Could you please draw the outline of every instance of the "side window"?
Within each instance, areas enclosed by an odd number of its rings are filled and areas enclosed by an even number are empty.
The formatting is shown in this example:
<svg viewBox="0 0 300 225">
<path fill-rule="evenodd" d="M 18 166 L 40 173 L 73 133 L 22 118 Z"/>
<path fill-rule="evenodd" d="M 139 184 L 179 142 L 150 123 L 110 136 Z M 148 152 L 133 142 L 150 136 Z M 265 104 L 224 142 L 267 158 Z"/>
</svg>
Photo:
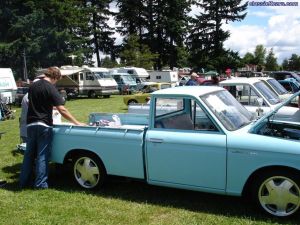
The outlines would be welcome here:
<svg viewBox="0 0 300 225">
<path fill-rule="evenodd" d="M 83 73 L 79 73 L 80 77 L 81 82 L 83 79 Z"/>
<path fill-rule="evenodd" d="M 195 101 L 192 101 L 192 107 L 193 111 L 192 116 L 193 114 L 194 126 L 195 130 L 208 131 L 218 131 L 218 130 L 215 125 L 208 116 L 202 109 Z"/>
<path fill-rule="evenodd" d="M 217 131 L 217 129 L 213 123 L 207 115 L 201 108 L 201 107 L 196 104 L 194 100 L 181 98 L 172 99 L 158 98 L 155 105 L 155 128 L 168 129 L 192 130 L 211 131 Z"/>
<path fill-rule="evenodd" d="M 91 72 L 87 72 L 86 75 L 86 80 L 94 80 L 93 74 Z"/>
<path fill-rule="evenodd" d="M 236 87 L 237 91 L 235 96 L 234 96 L 242 105 L 246 105 L 257 106 L 257 98 L 259 98 L 259 97 L 253 88 L 248 85 L 237 85 Z"/>
</svg>

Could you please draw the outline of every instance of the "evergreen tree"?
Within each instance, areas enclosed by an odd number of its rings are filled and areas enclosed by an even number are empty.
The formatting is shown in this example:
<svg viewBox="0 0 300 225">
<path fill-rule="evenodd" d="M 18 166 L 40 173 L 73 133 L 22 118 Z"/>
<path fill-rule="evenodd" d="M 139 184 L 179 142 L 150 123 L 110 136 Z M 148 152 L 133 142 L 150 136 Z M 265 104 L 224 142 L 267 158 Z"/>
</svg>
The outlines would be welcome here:
<svg viewBox="0 0 300 225">
<path fill-rule="evenodd" d="M 123 47 L 123 49 L 120 54 L 122 64 L 126 65 L 127 66 L 132 66 L 141 67 L 147 69 L 153 69 L 153 64 L 154 64 L 153 60 L 158 56 L 156 54 L 152 54 L 148 46 L 141 44 L 139 44 L 139 40 L 138 36 L 134 35 L 130 35 L 128 39 L 125 40 Z"/>
<path fill-rule="evenodd" d="M 96 55 L 97 61 L 97 65 L 99 66 L 101 65 L 100 56 L 100 52 L 108 54 L 114 55 L 114 40 L 116 39 L 111 36 L 114 34 L 114 29 L 108 25 L 109 17 L 114 14 L 109 10 L 109 5 L 113 0 L 85 0 L 85 11 L 89 17 L 88 19 L 87 28 L 85 34 L 86 36 L 90 36 L 92 37 L 90 41 L 91 47 Z"/>
<path fill-rule="evenodd" d="M 293 71 L 297 71 L 300 70 L 300 57 L 296 54 L 292 54 L 288 62 L 288 64 L 289 70 Z"/>
<path fill-rule="evenodd" d="M 149 46 L 152 53 L 157 53 L 158 57 L 156 58 L 155 67 L 156 69 L 160 69 L 165 65 L 169 65 L 170 68 L 177 66 L 177 62 L 184 60 L 180 58 L 182 55 L 183 44 L 188 21 L 187 13 L 189 12 L 191 1 L 179 0 L 140 0 L 136 1 L 130 0 L 117 0 L 117 4 L 121 10 L 116 17 L 118 22 L 121 22 L 121 32 L 125 35 L 135 34 L 139 36 L 139 40 L 140 44 L 144 44 Z"/>
<path fill-rule="evenodd" d="M 265 69 L 265 70 L 270 71 L 274 71 L 278 70 L 278 66 L 277 59 L 274 54 L 273 52 L 273 48 L 271 48 L 266 58 Z"/>
<path fill-rule="evenodd" d="M 228 22 L 239 21 L 245 18 L 246 14 L 244 12 L 247 7 L 247 3 L 241 4 L 241 0 L 230 0 L 226 1 L 214 0 L 204 0 L 200 1 L 195 0 L 196 4 L 202 8 L 204 12 L 202 12 L 194 18 L 191 19 L 191 23 L 190 34 L 187 40 L 187 44 L 191 53 L 191 62 L 198 67 L 205 67 L 209 62 L 213 60 L 216 68 L 220 70 L 223 65 L 220 64 L 221 58 L 226 57 L 226 51 L 224 50 L 223 43 L 230 35 L 228 31 L 224 31 L 221 27 L 224 22 Z"/>
<path fill-rule="evenodd" d="M 289 64 L 288 59 L 284 59 L 282 63 L 282 69 L 285 70 L 289 70 Z"/>
<path fill-rule="evenodd" d="M 35 68 L 51 66 L 58 66 L 67 64 L 71 61 L 68 56 L 71 54 L 78 54 L 77 60 L 81 60 L 85 39 L 77 34 L 82 25 L 81 21 L 84 17 L 80 12 L 80 4 L 75 0 L 53 0 L 49 1 L 27 0 L 22 1 L 18 0 L 16 1 L 4 1 L 8 4 L 4 8 L 11 18 L 5 17 L 8 21 L 8 25 L 6 29 L 6 33 L 0 37 L 0 42 L 5 43 L 1 45 L 0 51 L 9 52 L 10 55 L 3 58 L 10 61 L 10 66 L 21 75 L 22 71 L 22 54 L 26 52 L 29 74 L 32 79 L 35 73 Z M 3 17 L 2 10 L 0 17 Z M 4 60 L 1 56 L 0 60 Z"/>
</svg>

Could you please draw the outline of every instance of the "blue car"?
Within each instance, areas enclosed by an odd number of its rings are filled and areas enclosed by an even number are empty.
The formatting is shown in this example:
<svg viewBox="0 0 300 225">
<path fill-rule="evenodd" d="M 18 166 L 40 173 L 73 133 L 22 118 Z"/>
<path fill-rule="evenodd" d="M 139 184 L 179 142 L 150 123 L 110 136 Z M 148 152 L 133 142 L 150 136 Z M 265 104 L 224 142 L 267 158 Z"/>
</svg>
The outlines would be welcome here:
<svg viewBox="0 0 300 225">
<path fill-rule="evenodd" d="M 295 93 L 299 91 L 300 89 L 300 84 L 293 78 L 289 78 L 282 80 L 278 80 L 278 81 L 285 89 L 291 93 Z"/>
</svg>

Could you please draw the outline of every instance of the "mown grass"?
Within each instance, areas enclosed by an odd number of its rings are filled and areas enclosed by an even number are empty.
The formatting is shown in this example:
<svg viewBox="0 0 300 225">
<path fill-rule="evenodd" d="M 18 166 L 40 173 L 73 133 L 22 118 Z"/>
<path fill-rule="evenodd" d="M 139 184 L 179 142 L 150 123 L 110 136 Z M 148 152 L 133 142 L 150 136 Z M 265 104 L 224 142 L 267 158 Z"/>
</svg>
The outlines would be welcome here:
<svg viewBox="0 0 300 225">
<path fill-rule="evenodd" d="M 271 218 L 260 212 L 240 198 L 166 188 L 151 186 L 140 181 L 111 177 L 102 190 L 92 191 L 86 191 L 77 186 L 72 180 L 68 170 L 58 170 L 51 163 L 50 172 L 50 190 L 19 190 L 18 185 L 18 177 L 23 156 L 16 151 L 16 146 L 19 142 L 18 119 L 5 121 L 0 123 L 0 131 L 6 132 L 0 141 L 0 178 L 4 178 L 9 182 L 4 188 L 0 188 L 0 225 L 37 224 L 112 224 L 190 224 L 222 224 L 226 225 L 237 224 L 300 224 L 299 216 L 289 219 L 277 219 Z M 67 108 L 81 121 L 87 121 L 89 112 L 126 112 L 126 107 L 122 101 L 122 96 L 113 96 L 108 99 L 80 99 L 67 102 Z M 15 108 L 17 119 L 21 108 Z"/>
</svg>

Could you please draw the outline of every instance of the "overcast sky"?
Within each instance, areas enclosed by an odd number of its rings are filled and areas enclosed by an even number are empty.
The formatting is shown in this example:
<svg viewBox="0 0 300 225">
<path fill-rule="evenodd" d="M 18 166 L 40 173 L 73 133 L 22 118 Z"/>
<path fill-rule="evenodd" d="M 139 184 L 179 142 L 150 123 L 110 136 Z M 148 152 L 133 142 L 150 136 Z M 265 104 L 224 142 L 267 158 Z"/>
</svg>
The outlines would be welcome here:
<svg viewBox="0 0 300 225">
<path fill-rule="evenodd" d="M 283 0 L 271 0 L 274 2 L 294 2 L 298 3 L 298 6 L 255 6 L 248 6 L 247 11 L 247 15 L 243 21 L 224 24 L 223 27 L 225 30 L 229 30 L 231 34 L 229 39 L 224 43 L 225 47 L 239 52 L 240 56 L 243 57 L 246 52 L 254 52 L 256 46 L 260 44 L 264 45 L 268 51 L 272 48 L 280 64 L 285 58 L 290 58 L 291 54 L 295 53 L 300 55 L 300 1 L 292 0 L 285 1 Z M 193 6 L 191 14 L 197 14 L 200 10 L 194 7 Z M 122 39 L 118 34 L 115 34 L 117 44 L 119 44 Z M 111 9 L 117 11 L 115 4 L 111 4 Z M 265 0 L 253 0 L 253 2 L 262 2 Z M 112 19 L 109 24 L 115 24 Z M 242 1 L 246 3 L 246 0 Z"/>
</svg>

